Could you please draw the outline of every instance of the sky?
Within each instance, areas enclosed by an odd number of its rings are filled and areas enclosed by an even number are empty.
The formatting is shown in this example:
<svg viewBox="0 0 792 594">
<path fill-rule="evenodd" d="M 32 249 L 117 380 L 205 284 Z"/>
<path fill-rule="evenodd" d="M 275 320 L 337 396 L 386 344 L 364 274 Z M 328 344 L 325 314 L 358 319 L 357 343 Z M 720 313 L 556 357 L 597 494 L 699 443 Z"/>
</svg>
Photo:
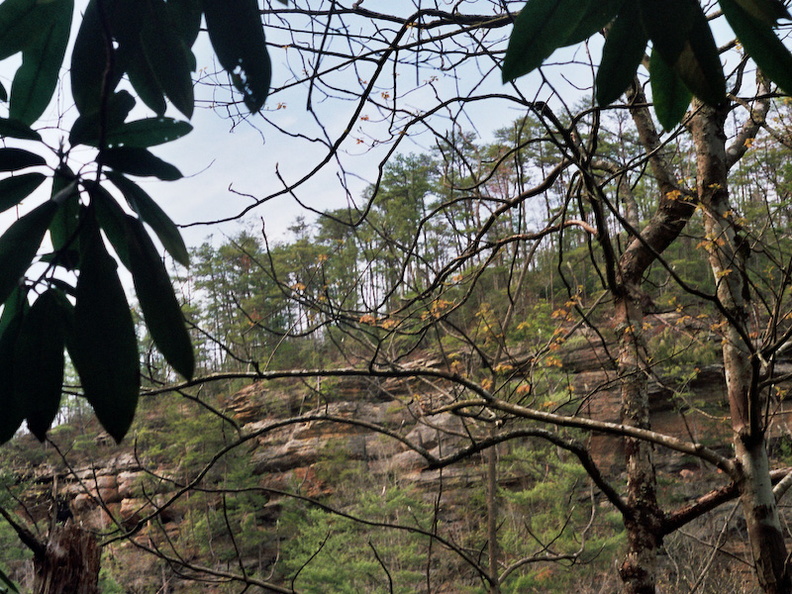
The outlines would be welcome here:
<svg viewBox="0 0 792 594">
<path fill-rule="evenodd" d="M 314 94 L 314 107 L 331 137 L 348 127 L 353 131 L 338 153 L 348 174 L 346 188 L 338 182 L 339 169 L 333 161 L 299 186 L 291 196 L 274 197 L 237 220 L 219 224 L 214 221 L 236 217 L 257 200 L 263 200 L 311 171 L 328 153 L 318 144 L 289 136 L 299 131 L 314 137 L 320 130 L 306 109 L 307 85 L 303 84 L 282 90 L 292 80 L 287 61 L 296 62 L 295 49 L 284 47 L 290 40 L 276 27 L 266 27 L 273 68 L 273 90 L 262 115 L 253 115 L 246 121 L 234 121 L 209 105 L 217 92 L 222 100 L 223 92 L 205 85 L 196 85 L 197 108 L 191 122 L 195 129 L 183 139 L 154 148 L 153 153 L 178 167 L 186 177 L 176 182 L 162 182 L 148 178 L 135 178 L 180 226 L 188 246 L 198 246 L 211 235 L 215 244 L 237 233 L 245 225 L 260 229 L 263 223 L 271 239 L 288 239 L 288 228 L 297 216 L 307 214 L 296 201 L 320 211 L 360 202 L 360 197 L 376 176 L 380 160 L 402 130 L 383 121 L 375 106 L 368 106 L 355 118 L 353 101 L 324 99 Z M 393 82 L 405 90 L 398 105 L 417 114 L 449 97 L 509 93 L 492 61 L 484 60 L 444 73 L 408 64 L 382 74 L 374 95 L 385 104 Z M 464 126 L 485 137 L 521 116 L 522 112 L 495 98 L 467 104 Z M 431 126 L 441 131 L 456 107 L 456 103 L 421 126 L 412 127 L 399 148 L 399 152 L 418 152 L 432 148 Z M 49 113 L 50 122 L 63 121 L 66 130 L 77 113 L 69 103 L 68 74 L 64 70 L 62 88 Z M 202 33 L 195 47 L 199 77 L 219 70 L 206 35 Z M 373 75 L 373 67 L 364 64 L 354 73 L 348 68 L 333 75 L 333 83 L 344 89 L 359 86 L 358 78 Z M 415 11 L 414 1 L 398 0 L 386 3 L 370 0 L 366 7 L 407 15 Z M 22 206 L 0 215 L 0 229 L 47 197 L 44 193 L 28 198 Z M 19 59 L 12 58 L 0 64 L 0 79 L 8 87 Z M 538 74 L 521 79 L 517 85 L 531 98 L 540 86 Z M 585 60 L 585 48 L 575 48 L 552 58 L 563 62 L 574 56 Z M 474 13 L 487 2 L 464 1 L 461 12 Z M 64 132 L 49 131 L 46 137 L 54 147 Z M 563 77 L 569 77 L 569 69 L 554 82 L 575 89 Z M 136 108 L 139 117 L 148 117 L 152 114 Z M 366 22 L 349 21 L 364 29 Z M 75 18 L 73 37 L 80 22 Z M 459 2 L 447 2 L 449 10 Z M 217 79 L 226 82 L 227 78 L 221 73 Z M 470 40 L 473 45 L 479 40 L 474 35 Z M 167 115 L 182 117 L 174 110 Z M 280 134 L 274 126 L 289 132 Z"/>
<path fill-rule="evenodd" d="M 251 198 L 233 194 L 229 189 L 261 199 L 283 187 L 277 173 L 290 183 L 300 179 L 327 154 L 317 145 L 278 133 L 258 115 L 236 126 L 218 112 L 199 108 L 193 118 L 194 131 L 185 138 L 157 150 L 157 154 L 179 166 L 188 178 L 173 184 L 157 184 L 156 194 L 161 197 L 162 205 L 184 228 L 185 239 L 194 246 L 211 234 L 216 238 L 239 231 L 239 222 L 220 225 L 203 223 L 236 215 L 252 203 Z M 318 210 L 347 206 L 350 199 L 358 201 L 366 187 L 376 179 L 379 160 L 390 143 L 377 144 L 373 139 L 392 139 L 393 134 L 384 123 L 377 123 L 378 114 L 370 106 L 364 109 L 357 120 L 350 119 L 356 104 L 350 101 L 328 99 L 313 105 L 328 129 L 337 132 L 351 125 L 354 131 L 341 148 L 344 164 L 353 175 L 348 179 L 351 196 L 346 195 L 337 178 L 338 170 L 333 161 L 296 190 L 294 197 L 277 197 L 248 213 L 243 220 L 258 229 L 262 218 L 269 234 L 276 238 L 287 238 L 289 226 L 297 216 L 306 214 L 294 198 Z M 432 107 L 441 99 L 460 95 L 509 92 L 500 81 L 499 71 L 484 59 L 484 71 L 474 64 L 445 75 L 428 69 L 404 67 L 394 75 L 406 81 L 397 83 L 407 90 L 400 100 L 401 107 L 418 112 Z M 275 45 L 269 48 L 273 66 L 273 92 L 265 107 L 265 117 L 284 130 L 312 135 L 319 133 L 306 109 L 307 85 L 303 84 L 288 90 L 277 90 L 290 80 L 291 76 L 285 62 L 294 59 L 294 50 Z M 466 106 L 469 117 L 465 124 L 486 139 L 496 129 L 507 125 L 524 114 L 502 102 L 487 100 Z M 419 126 L 410 130 L 410 137 L 399 148 L 399 152 L 419 152 L 432 149 L 432 135 Z M 371 2 L 371 9 L 381 8 L 405 15 L 414 11 L 414 2 L 398 0 L 392 3 Z M 216 69 L 210 48 L 204 39 L 196 48 L 199 67 L 211 71 Z M 335 73 L 332 80 L 339 86 L 355 86 L 349 71 Z M 517 83 L 530 95 L 539 78 L 536 74 Z M 390 93 L 391 74 L 382 75 L 382 93 Z M 278 43 L 278 32 L 265 28 L 270 42 Z M 476 2 L 467 2 L 462 10 L 475 14 Z M 441 127 L 444 116 L 441 112 L 432 125 Z M 578 49 L 566 52 L 561 59 L 568 59 Z M 208 90 L 198 88 L 198 97 Z M 414 90 L 416 77 L 421 84 Z"/>
</svg>

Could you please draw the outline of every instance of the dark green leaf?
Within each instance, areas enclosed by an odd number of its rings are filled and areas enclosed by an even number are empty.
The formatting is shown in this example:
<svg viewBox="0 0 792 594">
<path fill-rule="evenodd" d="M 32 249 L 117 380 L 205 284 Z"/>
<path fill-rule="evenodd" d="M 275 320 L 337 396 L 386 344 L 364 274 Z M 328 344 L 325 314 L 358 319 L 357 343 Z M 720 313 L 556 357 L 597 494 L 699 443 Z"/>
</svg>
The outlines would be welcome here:
<svg viewBox="0 0 792 594">
<path fill-rule="evenodd" d="M 98 147 L 101 136 L 102 126 L 105 126 L 105 136 L 109 135 L 115 129 L 123 125 L 126 118 L 135 105 L 135 100 L 129 92 L 122 90 L 111 95 L 107 101 L 104 113 L 97 111 L 80 115 L 75 121 L 70 132 L 69 139 L 70 144 L 75 145 L 81 144 Z"/>
<path fill-rule="evenodd" d="M 142 224 L 137 219 L 127 217 L 128 233 L 132 277 L 139 303 L 148 329 L 157 347 L 171 366 L 187 379 L 191 379 L 194 371 L 194 357 L 190 337 L 185 325 L 184 318 L 163 263 Z"/>
<path fill-rule="evenodd" d="M 154 18 L 149 1 L 138 2 L 123 0 L 114 0 L 113 8 L 109 16 L 114 36 L 118 41 L 118 48 L 116 52 L 116 61 L 119 69 L 126 72 L 135 91 L 144 104 L 161 116 L 166 110 L 166 106 L 163 89 L 155 77 L 145 56 L 141 42 L 142 32 L 147 23 Z"/>
<path fill-rule="evenodd" d="M 2 273 L 0 277 L 0 303 L 4 302 L 18 285 L 21 278 L 32 261 L 59 206 L 52 201 L 48 201 L 14 222 L 0 238 L 0 269 Z"/>
<path fill-rule="evenodd" d="M 680 123 L 688 108 L 692 95 L 674 71 L 664 60 L 657 51 L 653 51 L 650 60 L 650 74 L 655 113 L 660 123 L 665 130 L 670 130 Z"/>
<path fill-rule="evenodd" d="M 515 79 L 536 69 L 558 48 L 563 46 L 568 38 L 577 31 L 582 19 L 592 4 L 592 0 L 529 0 L 519 14 L 515 22 L 508 46 L 502 69 L 502 77 L 504 82 Z"/>
<path fill-rule="evenodd" d="M 79 192 L 73 184 L 76 176 L 67 166 L 63 165 L 56 170 L 54 175 L 51 196 L 56 196 L 67 188 L 72 187 L 72 194 L 61 203 L 62 207 L 57 212 L 50 226 L 50 234 L 53 247 L 57 252 L 68 248 L 79 249 L 79 238 L 77 234 L 80 208 L 79 201 Z"/>
<path fill-rule="evenodd" d="M 86 185 L 95 211 L 96 217 L 102 229 L 109 240 L 120 260 L 128 270 L 131 266 L 127 242 L 126 221 L 126 215 L 121 207 L 107 190 L 97 183 L 90 183 Z"/>
<path fill-rule="evenodd" d="M 41 31 L 39 19 L 45 7 L 35 0 L 5 0 L 0 6 L 0 60 L 3 60 L 23 50 L 36 41 Z"/>
<path fill-rule="evenodd" d="M 0 376 L 4 379 L 0 384 L 0 408 L 4 412 L 0 417 L 0 443 L 4 443 L 12 438 L 24 420 L 25 414 L 21 404 L 17 401 L 14 389 L 14 363 L 13 358 L 14 348 L 27 307 L 26 293 L 18 288 L 6 302 L 0 320 Z"/>
<path fill-rule="evenodd" d="M 26 295 L 26 291 L 21 287 L 17 287 L 8 298 L 2 308 L 2 313 L 0 313 L 0 334 L 4 333 L 14 322 L 17 317 L 24 314 L 28 310 L 28 305 Z"/>
<path fill-rule="evenodd" d="M 250 112 L 258 112 L 263 105 L 269 92 L 271 76 L 271 66 L 259 13 L 257 0 L 203 0 L 204 15 L 211 43 L 222 66 L 231 76 L 237 89 L 243 94 L 244 101 Z M 559 0 L 541 0 L 554 3 Z M 573 4 L 575 0 L 562 0 Z"/>
<path fill-rule="evenodd" d="M 152 17 L 150 6 L 150 0 L 103 0 L 103 11 L 107 16 L 107 22 L 113 37 L 118 43 L 119 49 L 122 53 L 133 48 L 135 52 L 139 52 L 140 36 L 146 21 Z"/>
<path fill-rule="evenodd" d="M 81 381 L 84 393 L 105 430 L 118 442 L 124 437 L 133 421 L 138 399 L 140 382 L 137 344 L 133 320 L 116 268 L 116 263 L 106 251 L 95 222 L 88 218 L 84 234 L 81 238 L 81 266 L 77 286 L 77 295 L 72 330 L 67 339 L 68 349 Z"/>
<path fill-rule="evenodd" d="M 581 19 L 576 28 L 568 36 L 564 42 L 564 46 L 573 45 L 582 42 L 601 30 L 617 16 L 617 14 L 622 12 L 621 8 L 625 5 L 625 0 L 602 0 L 598 2 L 591 2 L 586 12 Z M 630 1 L 629 4 L 634 6 L 634 1 Z"/>
<path fill-rule="evenodd" d="M 697 0 L 637 0 L 642 24 L 653 46 L 653 52 L 658 52 L 665 60 L 667 64 L 673 65 L 685 47 L 697 13 L 701 14 L 701 9 Z"/>
<path fill-rule="evenodd" d="M 13 148 L 0 148 L 0 171 L 13 171 L 23 169 L 29 167 L 46 165 L 46 160 L 39 155 L 23 149 Z"/>
<path fill-rule="evenodd" d="M 131 84 L 144 104 L 157 114 L 162 115 L 166 112 L 167 106 L 164 97 L 164 92 L 151 69 L 147 60 L 143 59 L 142 53 L 139 58 L 131 61 L 127 71 Z"/>
<path fill-rule="evenodd" d="M 704 102 L 712 106 L 718 106 L 726 100 L 726 85 L 718 50 L 708 23 L 703 13 L 699 12 L 695 18 L 688 41 L 682 51 L 674 65 L 674 69 L 690 91 Z"/>
<path fill-rule="evenodd" d="M 68 321 L 71 316 L 71 305 L 63 294 L 57 289 L 49 289 L 38 297 L 23 320 L 14 349 L 14 389 L 16 399 L 25 412 L 28 427 L 33 435 L 43 442 L 60 408 L 63 377 L 65 337 Z"/>
<path fill-rule="evenodd" d="M 130 122 L 115 129 L 107 136 L 107 144 L 108 148 L 121 147 L 145 148 L 173 141 L 189 133 L 193 129 L 189 123 L 165 117 L 156 117 Z"/>
<path fill-rule="evenodd" d="M 107 38 L 97 6 L 97 0 L 90 0 L 83 16 L 81 25 L 77 35 L 72 53 L 70 72 L 72 92 L 73 98 L 80 114 L 98 112 L 101 104 L 101 97 L 107 65 L 111 63 L 110 51 L 112 47 L 110 39 Z M 114 89 L 117 80 L 107 81 L 111 83 L 110 90 Z"/>
<path fill-rule="evenodd" d="M 102 96 L 112 93 L 124 74 L 125 61 L 117 51 L 113 51 L 113 31 L 115 23 L 114 15 L 120 8 L 138 4 L 113 0 L 103 0 L 103 12 L 109 19 L 103 19 L 99 12 L 96 0 L 89 0 L 75 42 L 71 57 L 70 72 L 73 98 L 80 114 L 86 114 L 99 111 L 102 104 Z M 123 15 L 128 18 L 136 13 L 133 6 Z"/>
<path fill-rule="evenodd" d="M 781 0 L 736 0 L 742 9 L 752 17 L 766 25 L 770 26 L 774 26 L 779 19 L 788 19 L 792 18 L 784 4 Z"/>
<path fill-rule="evenodd" d="M 598 105 L 605 106 L 618 99 L 633 81 L 637 70 L 643 58 L 648 40 L 641 27 L 636 2 L 627 2 L 614 22 L 607 36 L 596 78 L 596 94 Z"/>
<path fill-rule="evenodd" d="M 721 7 L 728 22 L 747 52 L 763 72 L 787 93 L 792 93 L 792 56 L 776 35 L 772 27 L 754 18 L 748 13 L 734 0 L 720 0 Z"/>
<path fill-rule="evenodd" d="M 0 101 L 4 102 L 8 101 L 8 95 L 7 91 L 2 83 L 0 83 Z"/>
<path fill-rule="evenodd" d="M 11 119 L 0 118 L 0 136 L 28 140 L 42 141 L 39 133 L 33 130 L 28 126 L 21 122 Z"/>
<path fill-rule="evenodd" d="M 139 186 L 122 175 L 114 172 L 108 172 L 107 176 L 123 194 L 132 209 L 137 213 L 141 220 L 150 225 L 165 248 L 176 261 L 185 266 L 189 266 L 189 254 L 179 231 L 175 224 L 151 197 Z"/>
<path fill-rule="evenodd" d="M 79 251 L 76 249 L 67 249 L 57 252 L 52 252 L 41 255 L 39 261 L 42 262 L 59 266 L 70 271 L 79 269 Z M 54 284 L 55 279 L 49 279 Z"/>
<path fill-rule="evenodd" d="M 153 6 L 153 17 L 148 19 L 141 32 L 141 40 L 143 52 L 154 76 L 168 98 L 179 111 L 189 118 L 193 114 L 194 102 L 189 51 L 182 40 L 169 12 L 162 1 L 154 1 Z"/>
<path fill-rule="evenodd" d="M 170 181 L 179 179 L 183 176 L 176 167 L 160 159 L 144 148 L 121 147 L 103 150 L 99 155 L 105 165 L 117 171 L 137 176 L 153 176 L 163 180 Z"/>
<path fill-rule="evenodd" d="M 10 117 L 23 123 L 29 125 L 36 121 L 45 111 L 56 89 L 69 37 L 74 6 L 73 0 L 52 0 L 46 4 L 48 8 L 47 19 L 40 19 L 39 24 L 42 31 L 37 42 L 23 51 L 23 61 L 16 73 L 11 87 Z"/>
<path fill-rule="evenodd" d="M 67 282 L 60 279 L 55 278 L 51 278 L 47 280 L 52 286 L 58 288 L 65 294 L 76 298 L 76 288 L 71 285 Z M 73 316 L 73 309 L 69 311 Z M 79 255 L 78 253 L 76 259 L 79 259 Z"/>
<path fill-rule="evenodd" d="M 172 16 L 173 20 L 185 46 L 191 48 L 194 44 L 200 30 L 202 14 L 201 0 L 168 0 L 166 5 Z"/>
<path fill-rule="evenodd" d="M 37 173 L 27 173 L 0 180 L 0 212 L 4 211 L 18 204 L 40 186 L 46 178 L 45 174 Z"/>
</svg>

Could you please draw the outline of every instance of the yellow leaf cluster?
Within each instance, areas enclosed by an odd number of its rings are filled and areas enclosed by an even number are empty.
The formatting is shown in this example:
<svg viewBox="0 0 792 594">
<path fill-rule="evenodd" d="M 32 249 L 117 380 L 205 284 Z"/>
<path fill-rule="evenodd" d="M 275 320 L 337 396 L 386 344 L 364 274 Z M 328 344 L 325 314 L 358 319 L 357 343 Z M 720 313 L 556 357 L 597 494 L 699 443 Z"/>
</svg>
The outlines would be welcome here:
<svg viewBox="0 0 792 594">
<path fill-rule="evenodd" d="M 388 330 L 393 328 L 398 325 L 398 321 L 392 318 L 386 318 L 381 320 L 378 325 L 382 328 Z"/>
</svg>

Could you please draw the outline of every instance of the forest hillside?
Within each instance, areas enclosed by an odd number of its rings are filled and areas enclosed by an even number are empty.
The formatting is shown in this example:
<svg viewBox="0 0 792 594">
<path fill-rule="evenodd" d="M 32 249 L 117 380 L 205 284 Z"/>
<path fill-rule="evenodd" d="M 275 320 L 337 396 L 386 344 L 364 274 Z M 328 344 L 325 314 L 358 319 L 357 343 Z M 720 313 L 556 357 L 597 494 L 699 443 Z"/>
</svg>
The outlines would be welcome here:
<svg viewBox="0 0 792 594">
<path fill-rule="evenodd" d="M 146 381 L 139 413 L 128 437 L 118 446 L 101 429 L 76 389 L 43 446 L 24 432 L 3 448 L 2 540 L 7 573 L 24 588 L 32 585 L 36 569 L 17 539 L 26 532 L 40 538 L 70 524 L 91 535 L 101 546 L 100 592 L 236 592 L 248 589 L 282 592 L 599 592 L 620 587 L 634 535 L 634 437 L 647 444 L 658 515 L 657 588 L 671 592 L 752 591 L 757 587 L 748 526 L 738 510 L 739 486 L 730 474 L 734 432 L 722 349 L 729 320 L 712 300 L 721 279 L 712 277 L 710 256 L 721 243 L 708 230 L 704 208 L 691 208 L 686 228 L 645 271 L 632 303 L 643 309 L 639 324 L 619 316 L 620 298 L 611 285 L 613 254 L 603 249 L 603 225 L 616 229 L 607 244 L 629 254 L 631 226 L 614 211 L 601 222 L 579 201 L 579 218 L 570 188 L 583 192 L 577 174 L 553 163 L 551 122 L 531 115 L 494 134 L 495 143 L 480 143 L 473 134 L 453 135 L 432 153 L 395 155 L 363 197 L 369 210 L 339 209 L 295 220 L 286 239 L 274 240 L 253 222 L 234 236 L 210 240 L 192 252 L 190 269 L 176 268 L 176 279 L 196 351 L 197 379 L 180 383 L 139 324 Z M 746 296 L 756 300 L 749 323 L 786 338 L 789 252 L 788 149 L 756 141 L 743 160 L 731 189 L 736 208 L 725 216 L 742 237 L 743 265 L 721 270 L 721 278 L 741 276 Z M 792 454 L 786 398 L 792 364 L 783 343 L 757 377 L 764 391 L 767 447 L 784 523 L 787 518 L 783 496 Z M 603 162 L 596 170 L 604 188 L 615 191 L 637 226 L 652 219 L 657 180 L 640 172 L 619 180 Z M 649 417 L 631 425 L 626 394 L 638 377 Z M 607 153 L 628 160 L 642 151 L 639 139 L 622 134 Z M 682 142 L 668 160 L 683 176 L 696 150 Z M 640 352 L 639 371 L 625 367 L 628 352 Z M 640 337 L 638 351 L 624 336 Z M 757 192 L 772 186 L 772 200 Z"/>
</svg>

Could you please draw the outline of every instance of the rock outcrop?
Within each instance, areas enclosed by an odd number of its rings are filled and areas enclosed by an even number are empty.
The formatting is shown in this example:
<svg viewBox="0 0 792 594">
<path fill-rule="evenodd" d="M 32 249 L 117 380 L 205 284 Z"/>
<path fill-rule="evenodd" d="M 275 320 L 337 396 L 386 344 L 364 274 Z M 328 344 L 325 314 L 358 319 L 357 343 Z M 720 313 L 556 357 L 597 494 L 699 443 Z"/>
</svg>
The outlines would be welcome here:
<svg viewBox="0 0 792 594">
<path fill-rule="evenodd" d="M 325 460 L 339 457 L 340 465 L 357 463 L 374 481 L 408 483 L 431 499 L 442 493 L 444 520 L 450 527 L 461 520 L 471 487 L 481 488 L 485 467 L 479 455 L 442 469 L 428 470 L 425 458 L 407 443 L 438 458 L 449 455 L 485 435 L 486 425 L 447 413 L 427 414 L 448 399 L 441 388 L 419 380 L 373 380 L 361 376 L 320 381 L 309 389 L 299 383 L 254 383 L 228 396 L 222 405 L 247 438 L 244 443 L 249 471 L 268 498 L 256 513 L 255 524 L 264 530 L 277 526 L 285 502 L 280 493 L 290 491 L 316 500 L 334 494 L 333 477 L 327 475 Z M 59 521 L 73 521 L 97 533 L 102 541 L 113 542 L 119 534 L 127 534 L 143 551 L 179 541 L 182 520 L 191 512 L 191 491 L 184 488 L 202 469 L 167 467 L 131 444 L 118 448 L 101 436 L 96 440 L 93 460 L 76 452 L 79 462 L 71 468 L 53 464 L 41 464 L 27 475 L 35 487 L 25 502 L 31 518 L 47 524 L 57 506 Z M 661 432 L 715 446 L 721 444 L 728 454 L 730 436 L 723 395 L 723 369 L 712 364 L 698 369 L 686 379 L 653 377 L 650 390 L 653 428 Z M 561 367 L 569 377 L 575 399 L 557 404 L 557 409 L 608 421 L 619 422 L 618 382 L 606 348 L 594 342 L 584 342 L 561 352 Z M 702 494 L 712 476 L 698 461 L 657 448 L 657 472 L 675 481 L 678 500 Z M 621 441 L 616 438 L 593 433 L 587 441 L 597 463 L 609 477 L 621 474 Z M 279 556 L 279 542 L 274 538 L 255 561 L 265 567 Z M 782 402 L 773 433 L 781 440 L 788 432 Z M 501 488 L 518 489 L 523 483 L 517 474 L 502 475 Z M 221 494 L 203 493 L 203 505 L 219 505 Z M 402 437 L 402 441 L 371 428 L 375 425 Z M 502 455 L 515 445 L 503 444 L 499 450 Z M 211 475 L 199 485 L 211 487 Z M 122 541 L 117 546 L 135 549 Z M 198 549 L 188 553 L 199 559 Z"/>
</svg>

